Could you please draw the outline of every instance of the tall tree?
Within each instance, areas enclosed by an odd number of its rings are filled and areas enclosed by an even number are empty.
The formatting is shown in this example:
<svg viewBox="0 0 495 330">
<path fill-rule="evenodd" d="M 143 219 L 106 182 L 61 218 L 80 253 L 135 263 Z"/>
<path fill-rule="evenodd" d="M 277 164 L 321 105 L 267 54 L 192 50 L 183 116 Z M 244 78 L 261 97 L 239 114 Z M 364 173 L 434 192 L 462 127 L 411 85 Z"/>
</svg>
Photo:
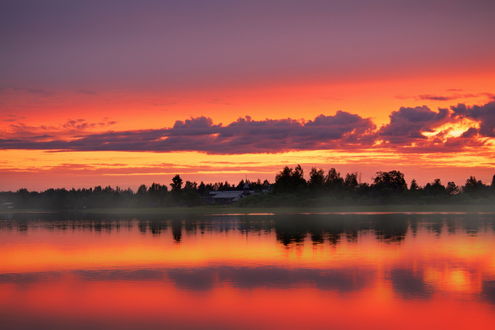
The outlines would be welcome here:
<svg viewBox="0 0 495 330">
<path fill-rule="evenodd" d="M 407 190 L 407 186 L 406 182 L 404 178 L 404 174 L 399 171 L 394 170 L 387 172 L 377 172 L 376 177 L 374 178 L 372 186 L 373 190 L 377 191 L 383 194 L 401 193 Z"/>
<path fill-rule="evenodd" d="M 325 180 L 325 174 L 323 169 L 312 168 L 310 172 L 309 186 L 313 189 L 320 189 L 324 186 Z"/>
<path fill-rule="evenodd" d="M 448 195 L 455 195 L 459 194 L 459 187 L 455 184 L 456 183 L 451 181 L 450 183 L 449 181 L 446 187 L 446 191 Z"/>
<path fill-rule="evenodd" d="M 418 191 L 420 189 L 418 185 L 416 180 L 414 178 L 411 182 L 409 190 L 412 192 Z"/>
<path fill-rule="evenodd" d="M 423 189 L 426 194 L 433 195 L 441 195 L 445 193 L 446 191 L 446 187 L 442 184 L 440 179 L 436 178 L 432 183 L 427 183 Z"/>
<path fill-rule="evenodd" d="M 336 189 L 340 189 L 343 185 L 345 180 L 341 177 L 339 172 L 337 172 L 335 168 L 331 168 L 328 172 L 328 173 L 325 179 L 325 183 L 327 187 L 333 190 Z"/>
<path fill-rule="evenodd" d="M 346 188 L 351 189 L 355 189 L 358 185 L 357 173 L 347 173 L 345 178 L 344 180 L 344 184 Z"/>
<path fill-rule="evenodd" d="M 469 194 L 476 194 L 482 192 L 486 186 L 483 184 L 481 180 L 477 180 L 475 176 L 470 176 L 466 181 L 466 183 L 464 187 L 463 186 L 463 191 Z"/>
<path fill-rule="evenodd" d="M 170 185 L 172 189 L 173 192 L 177 192 L 181 190 L 183 181 L 180 175 L 176 175 L 172 178 L 172 182 Z"/>
<path fill-rule="evenodd" d="M 137 194 L 140 195 L 145 195 L 147 191 L 147 189 L 146 185 L 142 184 L 143 185 L 140 185 L 137 191 Z M 96 187 L 95 190 L 96 192 Z"/>
<path fill-rule="evenodd" d="M 293 169 L 286 166 L 281 172 L 276 175 L 274 186 L 274 192 L 293 192 L 298 190 L 302 188 L 306 185 L 306 181 L 303 176 L 303 171 L 302 166 L 298 165 Z"/>
</svg>

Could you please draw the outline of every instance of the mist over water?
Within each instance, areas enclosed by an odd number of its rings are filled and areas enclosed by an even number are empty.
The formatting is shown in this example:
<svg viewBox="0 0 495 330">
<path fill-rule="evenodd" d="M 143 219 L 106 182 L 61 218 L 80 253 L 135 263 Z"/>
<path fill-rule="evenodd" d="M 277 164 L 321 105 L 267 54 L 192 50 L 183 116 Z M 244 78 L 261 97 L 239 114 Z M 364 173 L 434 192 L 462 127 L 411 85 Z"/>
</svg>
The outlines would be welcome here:
<svg viewBox="0 0 495 330">
<path fill-rule="evenodd" d="M 428 214 L 367 214 L 230 215 L 158 217 L 127 217 L 33 214 L 28 215 L 0 216 L 0 323 L 8 329 L 40 328 L 59 329 L 107 328 L 112 329 L 172 328 L 327 328 L 364 328 L 389 329 L 447 328 L 451 329 L 488 328 L 495 320 L 495 214 L 434 213 Z"/>
</svg>

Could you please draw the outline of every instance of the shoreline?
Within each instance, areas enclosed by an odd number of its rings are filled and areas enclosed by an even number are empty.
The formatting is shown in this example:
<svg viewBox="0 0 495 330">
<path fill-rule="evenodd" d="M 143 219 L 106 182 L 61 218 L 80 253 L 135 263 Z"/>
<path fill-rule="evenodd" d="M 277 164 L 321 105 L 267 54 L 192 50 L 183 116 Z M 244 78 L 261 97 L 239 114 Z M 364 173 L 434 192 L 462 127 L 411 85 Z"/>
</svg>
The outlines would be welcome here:
<svg viewBox="0 0 495 330">
<path fill-rule="evenodd" d="M 106 215 L 203 215 L 262 215 L 305 214 L 355 214 L 378 213 L 388 214 L 389 213 L 402 213 L 427 214 L 436 213 L 441 214 L 470 213 L 479 214 L 495 212 L 495 205 L 487 204 L 482 204 L 478 205 L 474 204 L 439 204 L 423 205 L 405 204 L 403 205 L 367 205 L 320 207 L 249 207 L 227 206 L 207 206 L 152 208 L 108 208 L 52 210 L 42 209 L 6 209 L 0 210 L 0 215 L 31 214 L 57 214 Z"/>
</svg>

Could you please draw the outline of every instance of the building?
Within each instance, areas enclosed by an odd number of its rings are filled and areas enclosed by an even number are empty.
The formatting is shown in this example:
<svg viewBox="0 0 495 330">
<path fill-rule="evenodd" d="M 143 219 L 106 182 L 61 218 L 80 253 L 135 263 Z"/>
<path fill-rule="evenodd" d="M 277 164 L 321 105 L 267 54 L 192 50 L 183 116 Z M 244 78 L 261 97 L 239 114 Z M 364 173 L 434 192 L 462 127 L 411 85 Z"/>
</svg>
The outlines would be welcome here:
<svg viewBox="0 0 495 330">
<path fill-rule="evenodd" d="M 215 204 L 228 204 L 233 203 L 238 201 L 242 198 L 250 195 L 254 193 L 254 191 L 248 190 L 231 190 L 227 191 L 210 191 L 209 193 L 209 197 L 210 203 Z"/>
</svg>

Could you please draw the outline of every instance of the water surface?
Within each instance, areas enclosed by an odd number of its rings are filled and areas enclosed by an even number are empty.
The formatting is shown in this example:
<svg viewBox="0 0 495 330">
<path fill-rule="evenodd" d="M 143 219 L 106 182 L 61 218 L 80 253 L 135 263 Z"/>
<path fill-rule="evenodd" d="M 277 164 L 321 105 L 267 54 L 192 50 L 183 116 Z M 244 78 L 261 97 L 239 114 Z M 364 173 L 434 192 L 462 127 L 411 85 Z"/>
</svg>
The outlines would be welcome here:
<svg viewBox="0 0 495 330">
<path fill-rule="evenodd" d="M 361 329 L 455 329 L 492 328 L 495 323 L 495 216 L 491 214 L 369 214 L 221 215 L 198 217 L 117 218 L 68 215 L 52 215 L 0 216 L 0 324 L 2 329 L 79 329 L 94 328 L 117 329 L 247 328 L 258 329 L 326 328 Z"/>
</svg>

